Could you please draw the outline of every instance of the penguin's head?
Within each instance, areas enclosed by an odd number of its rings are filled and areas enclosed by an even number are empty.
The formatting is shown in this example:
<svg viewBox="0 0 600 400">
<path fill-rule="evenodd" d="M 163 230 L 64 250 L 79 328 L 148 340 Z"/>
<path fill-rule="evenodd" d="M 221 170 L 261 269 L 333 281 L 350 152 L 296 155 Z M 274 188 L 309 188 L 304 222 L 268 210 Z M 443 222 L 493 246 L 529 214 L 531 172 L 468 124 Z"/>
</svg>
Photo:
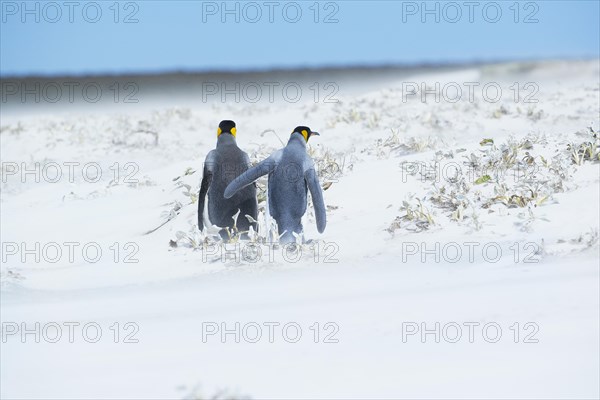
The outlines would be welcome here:
<svg viewBox="0 0 600 400">
<path fill-rule="evenodd" d="M 217 137 L 224 133 L 228 133 L 236 137 L 236 125 L 234 121 L 230 120 L 224 120 L 220 122 L 217 132 Z"/>
<path fill-rule="evenodd" d="M 292 133 L 292 134 L 297 133 L 301 134 L 304 138 L 307 143 L 309 139 L 312 135 L 316 135 L 318 136 L 321 135 L 317 132 L 311 131 L 310 127 L 303 126 L 300 126 L 296 127 Z"/>
</svg>

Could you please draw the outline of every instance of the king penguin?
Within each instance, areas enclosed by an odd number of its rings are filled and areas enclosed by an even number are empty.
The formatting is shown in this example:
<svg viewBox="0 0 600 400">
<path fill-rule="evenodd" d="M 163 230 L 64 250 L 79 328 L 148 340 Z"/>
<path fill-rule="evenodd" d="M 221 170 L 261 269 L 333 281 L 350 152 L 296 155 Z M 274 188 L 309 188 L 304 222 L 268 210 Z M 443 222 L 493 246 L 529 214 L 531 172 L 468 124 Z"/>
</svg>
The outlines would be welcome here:
<svg viewBox="0 0 600 400">
<path fill-rule="evenodd" d="M 319 133 L 311 131 L 307 126 L 299 126 L 294 129 L 286 146 L 259 163 L 242 174 L 230 183 L 225 190 L 225 198 L 231 198 L 242 191 L 263 175 L 268 174 L 268 201 L 270 213 L 277 222 L 281 243 L 288 243 L 296 241 L 293 233 L 301 234 L 303 229 L 301 219 L 307 208 L 307 192 L 310 191 L 315 211 L 317 228 L 320 234 L 325 230 L 326 222 L 326 213 L 322 191 L 314 165 L 313 161 L 307 153 L 306 146 L 310 137 Z"/>
<path fill-rule="evenodd" d="M 248 170 L 250 163 L 249 156 L 236 145 L 236 123 L 230 120 L 222 120 L 217 131 L 217 144 L 215 149 L 210 151 L 205 160 L 198 202 L 198 226 L 201 231 L 204 227 L 203 216 L 205 198 L 208 193 L 208 214 L 211 224 L 224 228 L 233 228 L 234 224 L 233 216 L 240 211 L 237 221 L 237 229 L 241 232 L 248 231 L 250 226 L 257 230 L 256 223 L 250 223 L 246 215 L 256 220 L 258 212 L 256 185 L 248 185 L 233 196 L 224 197 L 225 188 L 237 177 Z M 222 229 L 220 235 L 226 241 L 229 237 L 226 231 Z"/>
</svg>

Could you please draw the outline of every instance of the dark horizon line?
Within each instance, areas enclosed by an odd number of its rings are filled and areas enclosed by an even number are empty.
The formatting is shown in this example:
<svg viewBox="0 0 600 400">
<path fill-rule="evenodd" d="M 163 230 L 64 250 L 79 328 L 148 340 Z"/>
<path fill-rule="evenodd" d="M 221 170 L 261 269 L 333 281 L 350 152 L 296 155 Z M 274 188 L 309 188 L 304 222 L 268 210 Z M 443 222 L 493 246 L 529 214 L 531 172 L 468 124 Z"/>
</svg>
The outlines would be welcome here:
<svg viewBox="0 0 600 400">
<path fill-rule="evenodd" d="M 303 71 L 317 72 L 322 71 L 350 71 L 408 69 L 454 68 L 519 63 L 524 64 L 542 62 L 577 61 L 585 61 L 600 60 L 597 56 L 587 56 L 555 57 L 529 58 L 503 58 L 483 60 L 438 62 L 424 62 L 406 63 L 392 62 L 358 63 L 342 65 L 332 64 L 327 64 L 320 66 L 267 67 L 247 68 L 243 69 L 229 68 L 220 69 L 210 68 L 205 69 L 183 68 L 172 68 L 160 70 L 151 70 L 141 71 L 125 70 L 121 72 L 85 72 L 72 74 L 68 73 L 58 73 L 10 74 L 6 75 L 0 70 L 0 79 L 6 80 L 11 79 L 42 79 L 51 78 L 55 79 L 66 78 L 90 78 L 113 77 L 151 77 L 181 75 L 193 76 L 197 75 L 220 74 L 228 75 L 273 73 Z"/>
</svg>

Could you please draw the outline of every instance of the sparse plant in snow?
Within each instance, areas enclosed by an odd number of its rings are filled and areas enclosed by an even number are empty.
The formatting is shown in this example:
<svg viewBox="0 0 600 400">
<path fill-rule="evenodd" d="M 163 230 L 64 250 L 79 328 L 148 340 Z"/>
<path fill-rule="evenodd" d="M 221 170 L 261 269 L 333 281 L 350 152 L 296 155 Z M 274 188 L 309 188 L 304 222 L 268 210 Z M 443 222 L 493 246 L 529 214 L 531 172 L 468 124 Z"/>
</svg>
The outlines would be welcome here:
<svg viewBox="0 0 600 400">
<path fill-rule="evenodd" d="M 594 135 L 594 131 L 590 128 L 592 135 L 592 141 L 583 142 L 578 144 L 571 143 L 567 145 L 567 149 L 571 157 L 572 163 L 579 166 L 583 164 L 584 161 L 596 162 L 600 162 L 600 139 L 598 139 L 598 135 Z"/>
<path fill-rule="evenodd" d="M 200 384 L 192 389 L 190 393 L 186 395 L 183 399 L 186 400 L 248 400 L 252 399 L 248 396 L 238 394 L 227 389 L 219 389 L 214 393 L 210 395 L 203 394 L 201 391 Z"/>
<path fill-rule="evenodd" d="M 403 201 L 399 209 L 399 211 L 404 214 L 397 217 L 386 230 L 387 231 L 394 235 L 395 231 L 401 228 L 411 231 L 420 232 L 429 229 L 430 226 L 434 224 L 433 216 L 423 204 L 420 199 L 416 199 L 416 203 L 412 203 L 412 196 L 408 200 Z"/>
<path fill-rule="evenodd" d="M 403 140 L 400 136 L 400 130 L 392 128 L 389 136 L 384 139 L 377 139 L 374 145 L 366 150 L 369 153 L 374 152 L 378 158 L 387 158 L 394 153 L 399 155 L 417 153 L 436 149 L 436 148 L 444 143 L 439 139 L 435 139 L 431 137 L 409 137 Z"/>
<path fill-rule="evenodd" d="M 3 271 L 0 272 L 0 287 L 4 287 L 20 282 L 18 281 L 22 281 L 26 278 L 23 275 L 16 271 L 9 268 L 8 268 Z"/>
<path fill-rule="evenodd" d="M 560 143 L 555 143 L 556 149 L 551 159 L 545 158 L 543 154 L 548 154 L 548 140 L 544 135 L 532 134 L 520 140 L 510 139 L 506 142 L 497 145 L 493 138 L 485 138 L 479 144 L 484 148 L 463 157 L 465 168 L 470 174 L 459 168 L 453 168 L 454 176 L 443 176 L 441 182 L 438 175 L 447 159 L 454 159 L 455 151 L 437 151 L 434 160 L 417 169 L 411 168 L 404 170 L 410 175 L 420 175 L 421 181 L 430 182 L 432 186 L 425 200 L 434 207 L 444 210 L 449 220 L 461 223 L 467 218 L 476 230 L 480 229 L 482 222 L 477 212 L 480 208 L 489 209 L 495 204 L 501 204 L 508 208 L 521 208 L 527 211 L 518 215 L 519 220 L 514 223 L 522 229 L 528 232 L 533 221 L 544 219 L 533 214 L 533 209 L 547 203 L 554 193 L 564 192 L 569 189 L 567 183 L 571 178 L 574 171 L 573 164 L 578 165 L 587 160 L 594 162 L 598 157 L 598 135 L 590 128 L 592 139 L 577 145 L 571 144 L 566 152 L 560 150 Z M 394 231 L 405 221 L 418 220 L 417 215 L 411 207 L 405 205 L 404 210 L 407 214 L 393 223 L 388 230 Z M 399 140 L 393 131 L 390 141 L 395 142 Z M 421 223 L 420 228 L 426 227 L 426 223 Z"/>
</svg>

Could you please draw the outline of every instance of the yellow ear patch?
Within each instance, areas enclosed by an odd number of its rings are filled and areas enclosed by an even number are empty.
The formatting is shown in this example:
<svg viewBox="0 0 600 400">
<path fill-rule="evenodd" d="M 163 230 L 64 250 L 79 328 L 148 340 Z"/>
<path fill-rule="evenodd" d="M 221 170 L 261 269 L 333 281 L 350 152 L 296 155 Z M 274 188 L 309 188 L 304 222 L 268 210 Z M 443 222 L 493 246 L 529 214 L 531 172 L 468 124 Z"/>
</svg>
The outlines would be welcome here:
<svg viewBox="0 0 600 400">
<path fill-rule="evenodd" d="M 235 138 L 236 136 L 236 129 L 234 126 L 233 128 L 231 128 L 230 132 Z M 223 132 L 221 128 L 219 127 L 217 131 L 217 137 L 221 135 Z"/>
<path fill-rule="evenodd" d="M 301 132 L 304 137 L 307 142 L 308 140 L 308 134 L 307 130 L 302 130 L 302 132 Z"/>
</svg>

